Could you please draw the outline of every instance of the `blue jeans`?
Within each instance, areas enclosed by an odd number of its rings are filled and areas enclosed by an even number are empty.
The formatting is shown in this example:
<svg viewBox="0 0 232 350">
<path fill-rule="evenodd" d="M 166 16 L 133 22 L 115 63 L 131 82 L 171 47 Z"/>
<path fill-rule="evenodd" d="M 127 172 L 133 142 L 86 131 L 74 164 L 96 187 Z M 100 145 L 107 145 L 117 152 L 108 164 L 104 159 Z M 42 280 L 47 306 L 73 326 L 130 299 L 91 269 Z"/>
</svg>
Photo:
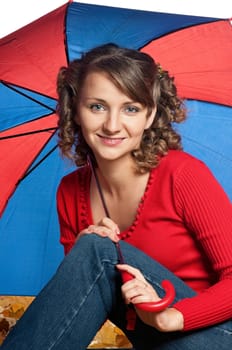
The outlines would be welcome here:
<svg viewBox="0 0 232 350">
<path fill-rule="evenodd" d="M 107 238 L 102 238 L 94 234 L 82 236 L 60 265 L 55 275 L 39 294 L 12 330 L 0 348 L 2 350 L 81 350 L 87 347 L 105 320 L 109 319 L 124 331 L 136 350 L 150 350 L 154 349 L 169 350 L 179 349 L 188 350 L 216 350 L 230 349 L 232 344 L 232 320 L 219 325 L 193 332 L 186 332 L 162 333 L 144 324 L 137 317 L 135 331 L 127 331 L 126 326 L 126 312 L 127 308 L 123 301 L 121 294 L 121 281 L 120 274 L 115 267 L 118 262 L 117 252 L 114 243 Z M 190 297 L 195 294 L 191 289 L 169 271 L 137 249 L 122 241 L 121 248 L 126 262 L 140 269 L 148 281 L 153 284 L 158 293 L 162 297 L 164 292 L 160 284 L 163 279 L 169 279 L 176 287 L 176 300 L 186 297 Z"/>
</svg>

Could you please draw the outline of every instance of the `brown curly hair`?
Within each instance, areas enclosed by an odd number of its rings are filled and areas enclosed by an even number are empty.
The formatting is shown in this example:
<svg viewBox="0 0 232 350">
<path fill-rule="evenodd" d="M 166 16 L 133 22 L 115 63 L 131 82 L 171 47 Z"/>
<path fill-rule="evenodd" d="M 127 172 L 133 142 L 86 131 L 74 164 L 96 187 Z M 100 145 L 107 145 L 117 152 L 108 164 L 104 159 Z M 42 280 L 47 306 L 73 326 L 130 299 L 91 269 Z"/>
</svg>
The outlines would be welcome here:
<svg viewBox="0 0 232 350">
<path fill-rule="evenodd" d="M 79 166 L 86 164 L 87 159 L 87 155 L 93 155 L 82 135 L 81 128 L 75 121 L 77 110 L 78 99 L 80 95 L 80 91 L 88 74 L 94 71 L 98 71 L 106 73 L 114 84 L 124 93 L 135 101 L 140 103 L 148 109 L 148 116 L 156 105 L 157 111 L 154 120 L 150 128 L 145 130 L 143 136 L 139 149 L 133 150 L 131 154 L 135 162 L 137 171 L 141 173 L 147 172 L 158 164 L 160 157 L 164 156 L 171 149 L 182 149 L 181 140 L 180 136 L 173 127 L 172 123 L 179 123 L 185 120 L 186 116 L 186 111 L 183 102 L 177 95 L 177 90 L 174 82 L 174 78 L 169 76 L 169 73 L 161 68 L 160 64 L 156 63 L 148 54 L 136 50 L 120 47 L 114 44 L 106 44 L 95 48 L 82 55 L 82 57 L 71 62 L 68 67 L 61 67 L 57 79 L 57 84 L 58 102 L 57 107 L 59 135 L 58 144 L 63 155 L 71 159 Z"/>
</svg>

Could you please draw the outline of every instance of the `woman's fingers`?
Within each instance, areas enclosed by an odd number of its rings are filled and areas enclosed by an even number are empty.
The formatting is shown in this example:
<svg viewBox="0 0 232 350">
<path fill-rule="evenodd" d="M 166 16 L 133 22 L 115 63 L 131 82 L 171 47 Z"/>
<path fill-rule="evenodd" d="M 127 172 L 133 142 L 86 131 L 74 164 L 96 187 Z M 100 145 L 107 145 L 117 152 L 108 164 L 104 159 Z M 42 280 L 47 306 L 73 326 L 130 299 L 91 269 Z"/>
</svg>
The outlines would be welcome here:
<svg viewBox="0 0 232 350">
<path fill-rule="evenodd" d="M 116 266 L 119 270 L 128 272 L 129 273 L 135 277 L 144 281 L 145 283 L 146 281 L 146 280 L 140 270 L 127 264 L 117 264 Z"/>
<path fill-rule="evenodd" d="M 127 304 L 130 303 L 136 304 L 137 303 L 146 302 L 150 302 L 154 300 L 154 296 L 152 292 L 148 290 L 149 286 L 148 283 L 144 283 L 143 281 L 137 280 L 136 278 L 133 280 L 128 282 L 122 286 L 122 293 L 124 297 Z"/>
<path fill-rule="evenodd" d="M 107 228 L 117 235 L 121 234 L 120 233 L 119 227 L 118 226 L 114 221 L 107 217 L 105 217 L 97 224 L 100 226 L 106 227 Z"/>
<path fill-rule="evenodd" d="M 106 217 L 107 218 L 103 218 L 97 225 L 91 225 L 89 226 L 85 229 L 80 232 L 77 239 L 84 234 L 89 234 L 94 233 L 102 237 L 106 237 L 110 238 L 113 242 L 118 242 L 119 240 L 119 236 L 120 232 L 118 226 L 110 219 Z"/>
<path fill-rule="evenodd" d="M 124 299 L 127 304 L 132 303 L 134 304 L 148 302 L 152 302 L 159 301 L 160 299 L 152 285 L 148 283 L 141 272 L 137 269 L 129 265 L 125 264 L 118 264 L 117 267 L 120 271 L 125 271 L 129 273 L 135 277 L 131 279 L 131 280 L 123 284 L 121 288 Z"/>
</svg>

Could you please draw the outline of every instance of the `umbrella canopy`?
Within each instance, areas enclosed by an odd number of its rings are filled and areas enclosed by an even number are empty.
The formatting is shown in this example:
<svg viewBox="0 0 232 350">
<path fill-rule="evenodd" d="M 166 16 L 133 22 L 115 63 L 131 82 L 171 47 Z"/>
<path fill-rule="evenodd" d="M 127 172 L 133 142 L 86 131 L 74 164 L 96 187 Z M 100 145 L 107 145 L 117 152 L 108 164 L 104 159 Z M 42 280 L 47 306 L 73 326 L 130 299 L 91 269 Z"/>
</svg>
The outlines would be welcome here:
<svg viewBox="0 0 232 350">
<path fill-rule="evenodd" d="M 61 177 L 73 170 L 73 166 L 60 157 L 56 144 L 57 139 L 56 94 L 56 77 L 59 68 L 88 50 L 98 45 L 109 42 L 147 52 L 175 77 L 179 93 L 186 101 L 189 112 L 189 118 L 186 123 L 178 127 L 182 135 L 185 150 L 199 157 L 208 164 L 228 194 L 232 199 L 232 188 L 230 179 L 231 161 L 231 146 L 232 64 L 230 58 L 232 54 L 232 29 L 229 20 L 213 18 L 172 14 L 69 2 L 52 12 L 0 40 L 0 181 L 0 214 L 0 265 L 5 267 L 1 270 L 0 294 L 36 295 L 52 275 L 64 255 L 59 242 L 59 228 L 57 219 L 55 193 Z"/>
</svg>

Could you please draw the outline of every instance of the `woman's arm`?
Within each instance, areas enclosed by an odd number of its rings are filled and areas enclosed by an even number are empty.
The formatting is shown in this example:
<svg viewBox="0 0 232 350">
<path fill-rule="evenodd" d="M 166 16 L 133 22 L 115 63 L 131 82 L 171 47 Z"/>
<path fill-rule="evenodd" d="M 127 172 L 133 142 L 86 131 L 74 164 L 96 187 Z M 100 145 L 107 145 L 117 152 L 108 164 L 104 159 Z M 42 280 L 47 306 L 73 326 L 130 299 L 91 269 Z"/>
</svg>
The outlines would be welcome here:
<svg viewBox="0 0 232 350">
<path fill-rule="evenodd" d="M 183 167 L 176 178 L 175 185 L 175 197 L 176 203 L 180 216 L 183 216 L 183 220 L 190 233 L 196 241 L 202 254 L 202 257 L 208 265 L 211 272 L 210 280 L 211 286 L 203 291 L 199 291 L 197 295 L 191 298 L 186 298 L 177 302 L 174 307 L 184 315 L 184 331 L 191 330 L 209 326 L 228 320 L 232 317 L 232 208 L 230 200 L 210 171 L 203 163 L 194 161 Z"/>
<path fill-rule="evenodd" d="M 65 256 L 69 252 L 75 243 L 76 238 L 78 230 L 75 226 L 77 222 L 76 215 L 76 211 L 72 199 L 63 182 L 62 181 L 58 188 L 56 197 L 57 203 L 57 210 L 60 229 L 60 243 L 64 246 L 64 250 Z"/>
<path fill-rule="evenodd" d="M 184 322 L 182 313 L 177 310 L 173 308 L 167 308 L 163 311 L 157 312 L 152 312 L 144 311 L 137 307 L 136 308 L 136 304 L 150 302 L 156 302 L 160 300 L 158 295 L 152 285 L 148 283 L 142 274 L 139 270 L 129 265 L 125 264 L 118 264 L 117 267 L 120 271 L 125 271 L 134 276 L 134 278 L 127 282 L 122 285 L 122 294 L 125 300 L 125 303 L 130 304 L 131 302 L 134 306 L 137 314 L 143 322 L 153 327 L 162 332 L 166 332 L 182 330 Z"/>
</svg>

